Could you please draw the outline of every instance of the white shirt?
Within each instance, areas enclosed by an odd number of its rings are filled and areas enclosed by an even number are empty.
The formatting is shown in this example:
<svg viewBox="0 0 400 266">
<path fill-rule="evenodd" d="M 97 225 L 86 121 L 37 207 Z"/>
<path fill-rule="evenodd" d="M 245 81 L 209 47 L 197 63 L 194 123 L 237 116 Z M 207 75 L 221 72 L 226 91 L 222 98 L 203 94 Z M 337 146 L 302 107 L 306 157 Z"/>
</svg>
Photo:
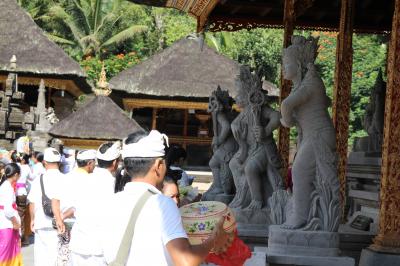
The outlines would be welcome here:
<svg viewBox="0 0 400 266">
<path fill-rule="evenodd" d="M 141 182 L 128 182 L 123 191 L 115 194 L 104 208 L 105 216 L 102 222 L 103 232 L 103 238 L 102 240 L 105 259 L 109 263 L 115 259 L 118 250 L 133 209 L 139 198 L 143 195 L 146 190 L 150 190 L 156 193 L 147 201 L 138 217 L 135 227 L 134 235 L 127 263 L 126 266 L 137 265 L 155 266 L 168 265 L 174 265 L 166 247 L 169 241 L 179 238 L 188 238 L 183 228 L 180 214 L 178 208 L 172 199 L 161 194 L 161 192 L 149 184 Z"/>
<path fill-rule="evenodd" d="M 70 250 L 76 253 L 84 255 L 102 255 L 102 248 L 100 243 L 102 232 L 99 226 L 99 220 L 103 219 L 104 213 L 103 206 L 114 193 L 114 187 L 115 179 L 107 169 L 100 168 L 96 168 L 93 173 L 81 178 L 80 185 L 86 189 L 82 189 L 75 193 L 75 199 L 73 202 L 73 206 L 75 209 L 75 216 L 76 220 L 71 232 Z"/>
<path fill-rule="evenodd" d="M 31 182 L 37 178 L 38 177 L 39 177 L 46 172 L 46 171 L 42 163 L 38 162 L 32 166 L 32 172 L 30 176 L 28 177 Z"/>
<path fill-rule="evenodd" d="M 34 214 L 35 212 L 34 222 L 34 226 L 35 230 L 48 228 L 52 228 L 52 219 L 44 214 L 42 204 L 42 194 L 40 182 L 40 178 L 36 178 L 33 182 L 32 187 L 28 195 L 28 199 L 30 203 L 34 203 L 35 205 Z M 43 175 L 43 183 L 46 196 L 50 199 L 53 199 L 58 187 L 57 186 L 61 183 L 63 178 L 63 174 L 57 169 L 48 169 Z"/>
<path fill-rule="evenodd" d="M 13 227 L 11 220 L 12 217 L 16 217 L 19 222 L 19 218 L 20 220 L 17 210 L 14 209 L 12 205 L 15 204 L 15 197 L 14 190 L 11 184 L 7 179 L 0 187 L 0 229 L 10 228 L 14 228 Z"/>
<path fill-rule="evenodd" d="M 31 172 L 30 166 L 25 164 L 23 165 L 18 163 L 21 169 L 20 177 L 18 178 L 16 186 L 17 186 L 16 195 L 18 196 L 27 195 L 27 181 L 30 176 Z"/>
</svg>

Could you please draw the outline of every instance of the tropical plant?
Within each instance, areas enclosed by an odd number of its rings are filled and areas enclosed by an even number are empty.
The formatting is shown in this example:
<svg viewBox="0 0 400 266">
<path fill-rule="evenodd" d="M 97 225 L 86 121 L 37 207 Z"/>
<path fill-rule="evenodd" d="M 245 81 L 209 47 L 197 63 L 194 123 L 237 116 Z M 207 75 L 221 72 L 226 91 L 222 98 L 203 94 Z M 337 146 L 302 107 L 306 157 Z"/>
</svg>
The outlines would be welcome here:
<svg viewBox="0 0 400 266">
<path fill-rule="evenodd" d="M 120 0 L 65 0 L 51 6 L 49 10 L 49 14 L 51 18 L 65 26 L 64 30 L 52 33 L 51 38 L 56 42 L 66 45 L 70 45 L 80 50 L 83 57 L 92 56 L 101 56 L 102 52 L 111 46 L 116 46 L 134 37 L 134 36 L 147 30 L 147 26 L 143 25 L 131 24 L 124 22 L 125 3 Z"/>
</svg>

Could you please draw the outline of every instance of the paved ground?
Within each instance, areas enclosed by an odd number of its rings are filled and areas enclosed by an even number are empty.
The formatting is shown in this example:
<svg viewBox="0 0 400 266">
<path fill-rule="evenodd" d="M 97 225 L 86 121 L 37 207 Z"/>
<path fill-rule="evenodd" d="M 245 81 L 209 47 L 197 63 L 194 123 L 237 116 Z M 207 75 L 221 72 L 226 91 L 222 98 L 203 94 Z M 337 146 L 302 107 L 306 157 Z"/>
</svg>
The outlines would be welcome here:
<svg viewBox="0 0 400 266">
<path fill-rule="evenodd" d="M 34 266 L 33 249 L 33 244 L 30 245 L 22 248 L 22 253 L 24 266 Z"/>
</svg>

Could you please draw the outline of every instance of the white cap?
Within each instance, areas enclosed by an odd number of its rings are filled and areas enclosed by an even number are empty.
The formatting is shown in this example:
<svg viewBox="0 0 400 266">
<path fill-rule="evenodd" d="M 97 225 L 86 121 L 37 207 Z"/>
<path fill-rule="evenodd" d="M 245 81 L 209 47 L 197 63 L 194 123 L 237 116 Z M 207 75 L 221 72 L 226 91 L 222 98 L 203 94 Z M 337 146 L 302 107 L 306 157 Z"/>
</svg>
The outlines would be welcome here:
<svg viewBox="0 0 400 266">
<path fill-rule="evenodd" d="M 83 150 L 78 152 L 76 159 L 79 160 L 95 160 L 96 158 L 96 150 L 91 149 L 89 150 Z"/>
<path fill-rule="evenodd" d="M 122 152 L 122 157 L 125 158 L 135 157 L 138 158 L 146 158 L 163 157 L 165 154 L 165 142 L 167 146 L 169 146 L 168 141 L 168 137 L 164 134 L 162 134 L 156 130 L 152 130 L 148 136 L 142 138 L 138 142 L 124 145 Z"/>
<path fill-rule="evenodd" d="M 116 159 L 120 156 L 121 152 L 121 145 L 120 141 L 116 141 L 112 146 L 107 149 L 105 153 L 102 153 L 100 150 L 103 146 L 104 145 L 108 143 L 103 143 L 99 148 L 97 151 L 96 155 L 97 159 L 103 160 L 106 161 L 112 161 Z"/>
<path fill-rule="evenodd" d="M 44 151 L 44 155 L 43 160 L 50 163 L 60 162 L 61 160 L 61 156 L 59 152 L 56 149 L 52 148 L 46 148 Z"/>
</svg>

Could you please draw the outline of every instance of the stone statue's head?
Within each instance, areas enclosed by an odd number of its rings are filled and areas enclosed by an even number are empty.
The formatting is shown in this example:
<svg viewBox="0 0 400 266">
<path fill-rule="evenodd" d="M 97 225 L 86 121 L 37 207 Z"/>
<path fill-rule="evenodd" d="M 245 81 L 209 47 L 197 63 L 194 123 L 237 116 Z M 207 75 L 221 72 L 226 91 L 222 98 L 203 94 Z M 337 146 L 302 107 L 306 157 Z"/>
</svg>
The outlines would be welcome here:
<svg viewBox="0 0 400 266">
<path fill-rule="evenodd" d="M 237 77 L 236 80 L 237 94 L 235 98 L 235 101 L 237 105 L 241 108 L 242 108 L 248 105 L 249 101 L 249 95 L 251 91 L 257 90 L 261 90 L 262 88 L 262 83 L 260 77 L 257 75 L 253 74 L 248 66 L 241 66 L 240 69 L 240 73 Z"/>
<path fill-rule="evenodd" d="M 218 90 L 213 91 L 210 97 L 209 102 L 208 110 L 209 112 L 226 110 L 227 111 L 231 110 L 232 106 L 232 100 L 229 94 L 228 90 L 222 90 L 219 85 L 217 89 Z"/>
<path fill-rule="evenodd" d="M 315 38 L 311 36 L 307 38 L 302 36 L 298 36 L 294 35 L 291 39 L 292 44 L 287 48 L 283 50 L 283 58 L 282 67 L 284 78 L 290 80 L 294 80 L 300 73 L 303 78 L 307 70 L 309 64 L 314 64 L 315 60 L 317 56 L 318 47 L 318 42 L 319 38 Z"/>
</svg>

